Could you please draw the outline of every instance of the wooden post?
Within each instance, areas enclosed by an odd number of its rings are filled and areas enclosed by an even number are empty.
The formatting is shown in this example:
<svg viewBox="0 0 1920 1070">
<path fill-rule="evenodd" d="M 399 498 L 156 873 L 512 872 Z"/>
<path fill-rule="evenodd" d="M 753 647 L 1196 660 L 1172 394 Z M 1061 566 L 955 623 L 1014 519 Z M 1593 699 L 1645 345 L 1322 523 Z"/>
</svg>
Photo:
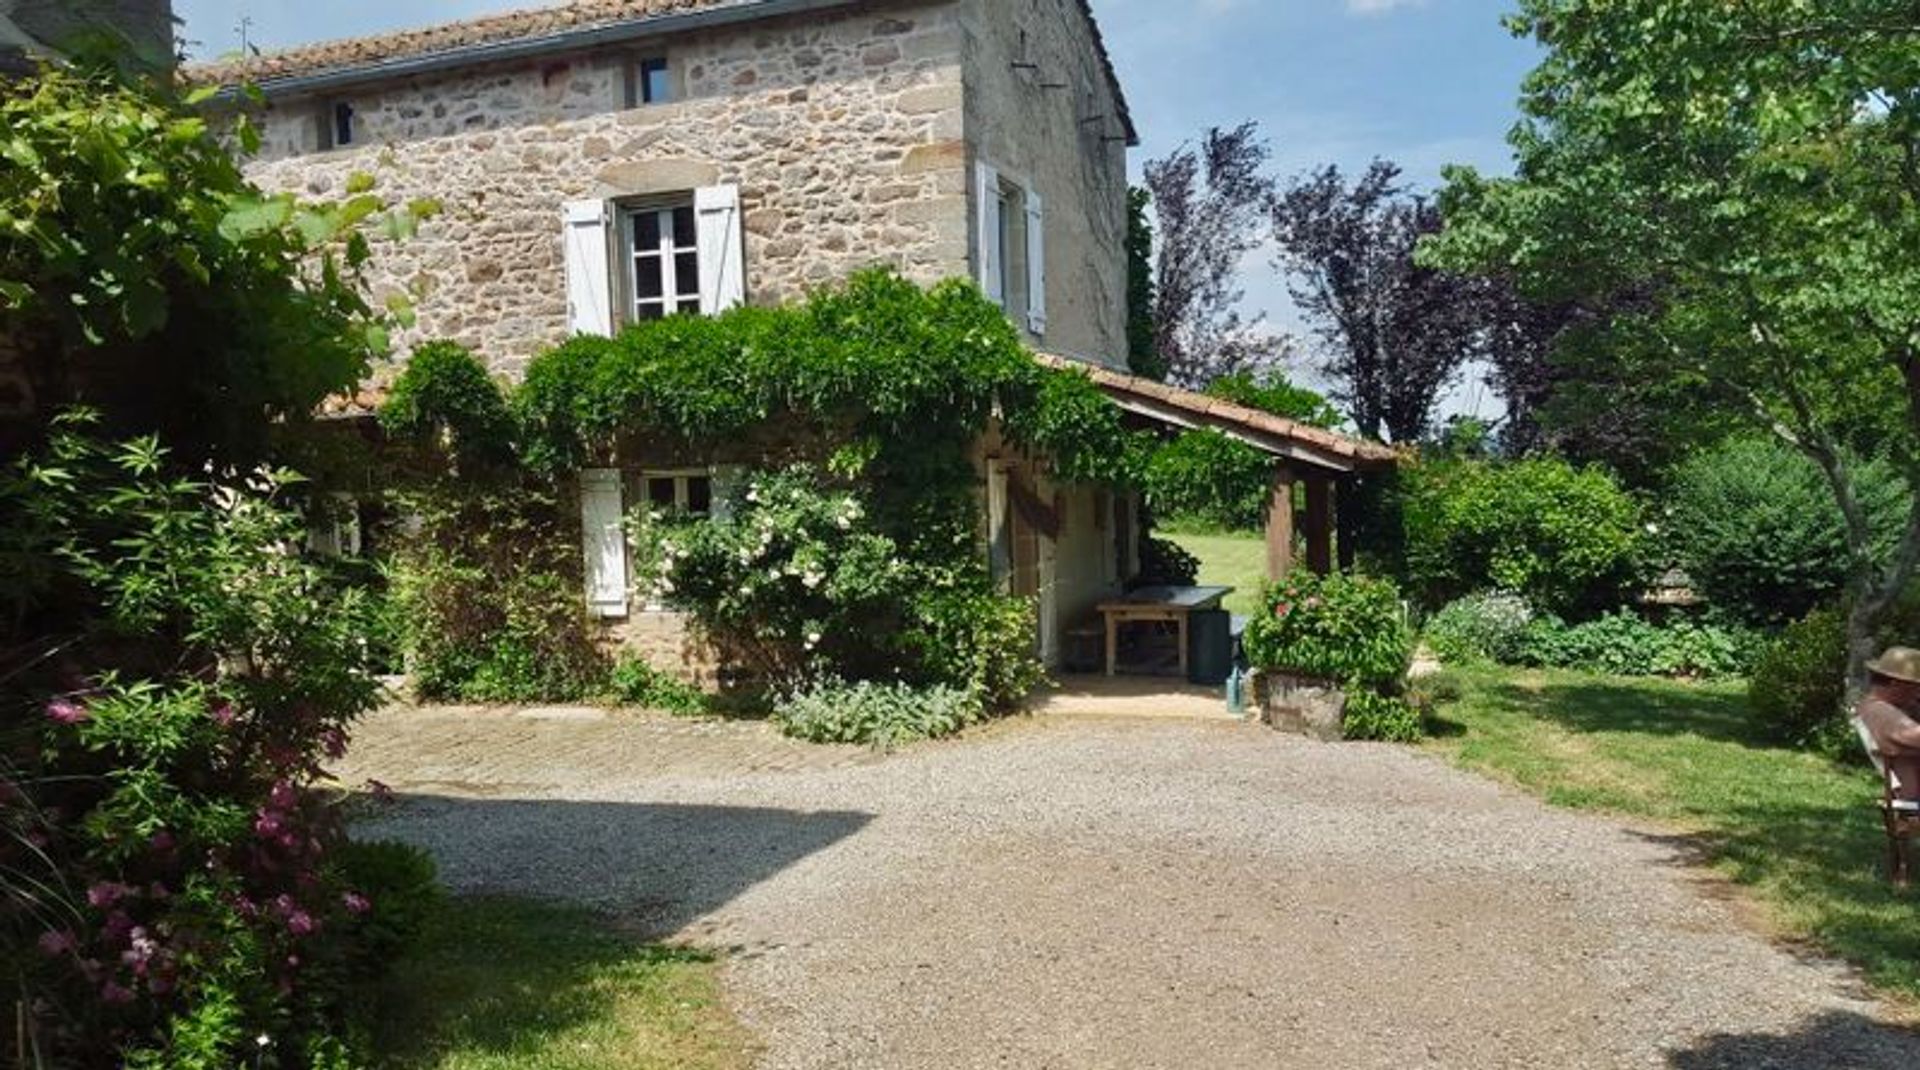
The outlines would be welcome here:
<svg viewBox="0 0 1920 1070">
<path fill-rule="evenodd" d="M 1294 564 L 1294 477 L 1291 469 L 1286 464 L 1276 464 L 1270 494 L 1266 531 L 1269 580 L 1278 580 L 1291 571 Z"/>
<path fill-rule="evenodd" d="M 1306 501 L 1305 536 L 1308 567 L 1317 574 L 1324 576 L 1333 570 L 1333 504 L 1334 484 L 1328 476 L 1316 473 L 1305 477 L 1305 497 Z"/>
</svg>

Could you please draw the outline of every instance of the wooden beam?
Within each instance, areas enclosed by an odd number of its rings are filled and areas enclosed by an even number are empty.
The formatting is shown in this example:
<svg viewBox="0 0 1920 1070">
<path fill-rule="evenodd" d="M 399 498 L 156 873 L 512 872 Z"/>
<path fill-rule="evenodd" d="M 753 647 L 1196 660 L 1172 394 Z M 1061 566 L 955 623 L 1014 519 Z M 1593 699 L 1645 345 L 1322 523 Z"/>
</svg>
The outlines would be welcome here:
<svg viewBox="0 0 1920 1070">
<path fill-rule="evenodd" d="M 1281 579 L 1292 570 L 1294 563 L 1294 476 L 1290 465 L 1276 464 L 1271 485 L 1266 530 L 1269 580 Z"/>
<path fill-rule="evenodd" d="M 1309 474 L 1304 478 L 1306 506 L 1305 527 L 1307 566 L 1318 575 L 1328 575 L 1333 569 L 1333 507 L 1334 485 L 1332 480 L 1321 474 Z"/>
</svg>

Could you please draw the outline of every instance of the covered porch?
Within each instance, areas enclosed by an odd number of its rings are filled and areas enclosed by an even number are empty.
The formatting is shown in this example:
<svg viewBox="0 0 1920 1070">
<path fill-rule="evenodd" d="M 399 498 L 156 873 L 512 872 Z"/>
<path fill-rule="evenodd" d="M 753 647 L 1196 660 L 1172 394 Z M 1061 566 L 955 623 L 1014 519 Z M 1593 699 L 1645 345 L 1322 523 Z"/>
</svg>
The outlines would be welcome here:
<svg viewBox="0 0 1920 1070">
<path fill-rule="evenodd" d="M 1341 525 L 1341 502 L 1351 498 L 1354 483 L 1365 475 L 1392 470 L 1399 457 L 1391 447 L 1301 423 L 1201 393 L 1059 357 L 1043 355 L 1039 359 L 1052 366 L 1085 372 L 1117 405 L 1136 418 L 1172 430 L 1212 429 L 1275 458 L 1265 521 L 1267 579 L 1279 579 L 1300 564 L 1321 574 L 1351 567 L 1356 547 L 1351 527 Z"/>
</svg>

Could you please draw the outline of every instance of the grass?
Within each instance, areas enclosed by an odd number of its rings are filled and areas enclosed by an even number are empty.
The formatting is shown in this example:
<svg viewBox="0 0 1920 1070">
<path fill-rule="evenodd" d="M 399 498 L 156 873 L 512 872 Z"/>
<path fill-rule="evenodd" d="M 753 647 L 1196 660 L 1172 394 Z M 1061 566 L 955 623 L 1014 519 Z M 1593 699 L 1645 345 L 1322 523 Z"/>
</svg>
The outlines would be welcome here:
<svg viewBox="0 0 1920 1070">
<path fill-rule="evenodd" d="M 1224 601 L 1224 607 L 1233 614 L 1251 615 L 1257 610 L 1260 590 L 1266 583 L 1266 546 L 1263 537 L 1257 534 L 1233 533 L 1220 534 L 1162 530 L 1155 533 L 1181 547 L 1198 558 L 1201 564 L 1198 580 L 1199 585 L 1235 587 L 1235 592 Z"/>
<path fill-rule="evenodd" d="M 1802 940 L 1856 963 L 1871 983 L 1913 1008 L 1920 999 L 1920 893 L 1898 893 L 1884 877 L 1884 837 L 1873 805 L 1878 788 L 1870 774 L 1814 755 L 1768 747 L 1753 732 L 1741 685 L 1616 679 L 1561 673 L 1486 670 L 1461 674 L 1462 698 L 1441 711 L 1440 735 L 1430 745 L 1460 764 L 1525 788 L 1556 805 L 1648 819 L 1673 830 L 1677 842 L 1738 883 L 1751 888 L 1772 925 L 1785 937 Z"/>
<path fill-rule="evenodd" d="M 623 936 L 590 912 L 512 899 L 464 898 L 452 902 L 425 937 L 422 947 L 401 961 L 379 996 L 376 1047 L 387 1070 L 738 1070 L 750 1064 L 751 1046 L 721 1004 L 714 958 L 697 952 L 648 944 Z"/>
</svg>

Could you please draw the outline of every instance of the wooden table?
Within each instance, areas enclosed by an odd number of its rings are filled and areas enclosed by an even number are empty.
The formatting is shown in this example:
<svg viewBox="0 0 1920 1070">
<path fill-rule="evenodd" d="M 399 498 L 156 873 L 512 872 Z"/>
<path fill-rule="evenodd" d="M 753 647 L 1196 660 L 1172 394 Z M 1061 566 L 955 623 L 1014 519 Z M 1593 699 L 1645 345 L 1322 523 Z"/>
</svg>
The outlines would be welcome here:
<svg viewBox="0 0 1920 1070">
<path fill-rule="evenodd" d="M 1119 629 L 1121 625 L 1142 622 L 1173 623 L 1177 626 L 1179 670 L 1183 679 L 1188 673 L 1189 663 L 1188 628 L 1191 613 L 1218 609 L 1225 596 L 1235 591 L 1233 587 L 1178 587 L 1164 586 L 1143 588 L 1130 593 L 1124 599 L 1101 604 L 1098 608 L 1105 621 L 1105 660 L 1107 677 L 1116 675 Z"/>
</svg>

